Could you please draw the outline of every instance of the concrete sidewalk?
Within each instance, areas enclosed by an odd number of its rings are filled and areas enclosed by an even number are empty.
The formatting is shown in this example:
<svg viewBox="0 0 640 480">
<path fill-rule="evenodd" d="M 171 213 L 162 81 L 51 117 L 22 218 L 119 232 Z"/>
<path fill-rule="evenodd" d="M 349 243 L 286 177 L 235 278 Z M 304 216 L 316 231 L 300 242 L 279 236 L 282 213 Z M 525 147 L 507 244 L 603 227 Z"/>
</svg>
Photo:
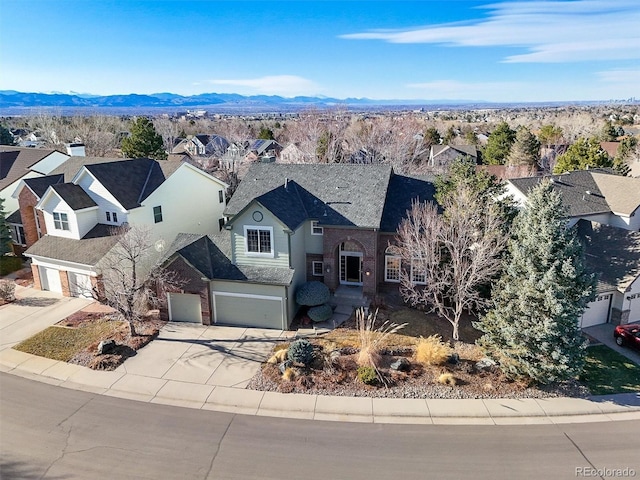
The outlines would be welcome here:
<svg viewBox="0 0 640 480">
<path fill-rule="evenodd" d="M 459 400 L 443 399 L 398 399 L 287 394 L 249 390 L 245 388 L 276 343 L 290 341 L 295 332 L 232 327 L 169 323 L 156 339 L 114 371 L 99 371 L 31 355 L 8 348 L 11 343 L 4 340 L 4 327 L 13 326 L 11 341 L 20 341 L 16 338 L 23 333 L 25 338 L 32 334 L 31 322 L 37 315 L 32 311 L 17 311 L 8 305 L 0 308 L 1 322 L 4 348 L 0 352 L 0 371 L 67 388 L 147 402 L 244 414 L 321 420 L 378 423 L 449 424 L 545 424 L 640 419 L 640 393 L 596 398 L 589 400 L 572 398 Z M 64 318 L 72 308 L 80 309 L 86 300 L 72 299 L 65 300 L 58 297 L 61 305 L 53 304 L 43 308 L 46 326 Z M 35 294 L 33 298 L 54 298 L 47 295 L 41 297 Z"/>
</svg>

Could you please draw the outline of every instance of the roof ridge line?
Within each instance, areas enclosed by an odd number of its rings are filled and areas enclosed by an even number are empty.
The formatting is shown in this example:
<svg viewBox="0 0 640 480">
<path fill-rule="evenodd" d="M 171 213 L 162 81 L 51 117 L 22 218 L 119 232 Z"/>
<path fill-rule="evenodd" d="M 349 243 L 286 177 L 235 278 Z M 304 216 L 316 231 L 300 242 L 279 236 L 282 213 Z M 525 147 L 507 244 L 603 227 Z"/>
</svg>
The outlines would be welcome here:
<svg viewBox="0 0 640 480">
<path fill-rule="evenodd" d="M 151 174 L 155 164 L 157 164 L 156 160 L 150 159 L 152 163 L 147 173 L 147 176 L 144 183 L 137 200 L 137 204 L 141 204 L 145 192 L 151 176 Z"/>
</svg>

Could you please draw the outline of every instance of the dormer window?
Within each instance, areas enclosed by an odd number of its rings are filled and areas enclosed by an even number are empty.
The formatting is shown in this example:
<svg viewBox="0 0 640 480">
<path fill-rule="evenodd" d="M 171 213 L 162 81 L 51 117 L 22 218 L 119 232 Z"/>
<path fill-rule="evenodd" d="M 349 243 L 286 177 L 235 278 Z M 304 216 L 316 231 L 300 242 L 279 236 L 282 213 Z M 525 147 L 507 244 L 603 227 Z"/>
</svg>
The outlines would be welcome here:
<svg viewBox="0 0 640 480">
<path fill-rule="evenodd" d="M 245 226 L 244 228 L 245 232 L 246 254 L 250 256 L 266 256 L 273 257 L 274 254 L 273 249 L 273 243 L 272 239 L 273 231 L 272 227 L 263 227 Z"/>
<path fill-rule="evenodd" d="M 70 229 L 68 219 L 68 217 L 66 213 L 57 212 L 53 212 L 54 226 L 55 229 L 69 231 Z"/>
<path fill-rule="evenodd" d="M 106 214 L 106 218 L 107 222 L 110 222 L 117 223 L 118 219 L 117 218 L 117 213 L 115 212 L 108 212 L 107 210 Z"/>
<path fill-rule="evenodd" d="M 323 227 L 321 226 L 319 226 L 318 221 L 312 221 L 311 224 L 311 231 L 312 235 L 323 235 Z"/>
</svg>

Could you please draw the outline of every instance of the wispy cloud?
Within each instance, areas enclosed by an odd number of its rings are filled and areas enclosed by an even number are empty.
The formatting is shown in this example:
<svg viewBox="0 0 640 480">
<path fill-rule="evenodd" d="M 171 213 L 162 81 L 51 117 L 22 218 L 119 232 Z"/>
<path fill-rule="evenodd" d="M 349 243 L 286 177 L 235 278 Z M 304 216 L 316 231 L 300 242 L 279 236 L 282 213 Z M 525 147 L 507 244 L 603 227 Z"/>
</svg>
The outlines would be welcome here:
<svg viewBox="0 0 640 480">
<path fill-rule="evenodd" d="M 310 95 L 318 93 L 319 89 L 318 85 L 308 79 L 299 76 L 291 75 L 278 75 L 274 76 L 266 76 L 258 78 L 246 79 L 218 79 L 208 80 L 207 83 L 215 85 L 221 85 L 245 89 L 245 93 L 277 95 L 286 96 L 290 97 L 300 95 Z"/>
<path fill-rule="evenodd" d="M 464 47 L 484 47 L 499 46 L 523 48 L 525 53 L 504 57 L 504 63 L 549 63 L 577 61 L 640 59 L 640 8 L 637 0 L 571 0 L 553 1 L 544 1 L 495 3 L 480 7 L 488 11 L 488 17 L 461 23 L 432 25 L 403 30 L 378 30 L 342 35 L 341 38 L 359 40 L 378 40 L 394 43 L 422 43 Z"/>
<path fill-rule="evenodd" d="M 612 83 L 616 84 L 621 83 L 631 83 L 635 84 L 637 88 L 640 88 L 640 69 L 636 70 L 616 69 L 617 70 L 602 71 L 597 73 L 597 75 L 601 81 L 608 83 Z"/>
</svg>

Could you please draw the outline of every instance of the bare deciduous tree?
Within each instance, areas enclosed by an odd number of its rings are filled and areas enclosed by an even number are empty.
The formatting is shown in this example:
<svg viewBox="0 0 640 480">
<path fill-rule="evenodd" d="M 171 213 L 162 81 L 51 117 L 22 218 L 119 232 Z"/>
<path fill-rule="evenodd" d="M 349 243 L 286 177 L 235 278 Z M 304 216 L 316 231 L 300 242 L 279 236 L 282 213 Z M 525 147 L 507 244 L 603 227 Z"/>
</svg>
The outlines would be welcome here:
<svg viewBox="0 0 640 480">
<path fill-rule="evenodd" d="M 137 335 L 134 322 L 140 320 L 149 310 L 162 304 L 167 291 L 179 289 L 181 282 L 174 273 L 163 268 L 156 262 L 149 229 L 144 227 L 122 227 L 114 229 L 113 234 L 119 236 L 117 243 L 101 261 L 101 276 L 98 289 L 100 300 L 113 308 L 128 322 L 131 336 Z"/>
<path fill-rule="evenodd" d="M 414 306 L 424 306 L 437 313 L 451 323 L 453 330 L 453 340 L 459 340 L 459 322 L 463 311 L 485 306 L 487 301 L 481 294 L 478 288 L 495 277 L 501 270 L 501 255 L 507 242 L 501 228 L 502 221 L 496 205 L 483 202 L 467 187 L 462 186 L 443 201 L 444 213 L 440 214 L 436 205 L 432 203 L 415 203 L 409 213 L 398 229 L 395 250 L 409 268 L 401 272 L 401 293 L 404 299 Z"/>
</svg>

